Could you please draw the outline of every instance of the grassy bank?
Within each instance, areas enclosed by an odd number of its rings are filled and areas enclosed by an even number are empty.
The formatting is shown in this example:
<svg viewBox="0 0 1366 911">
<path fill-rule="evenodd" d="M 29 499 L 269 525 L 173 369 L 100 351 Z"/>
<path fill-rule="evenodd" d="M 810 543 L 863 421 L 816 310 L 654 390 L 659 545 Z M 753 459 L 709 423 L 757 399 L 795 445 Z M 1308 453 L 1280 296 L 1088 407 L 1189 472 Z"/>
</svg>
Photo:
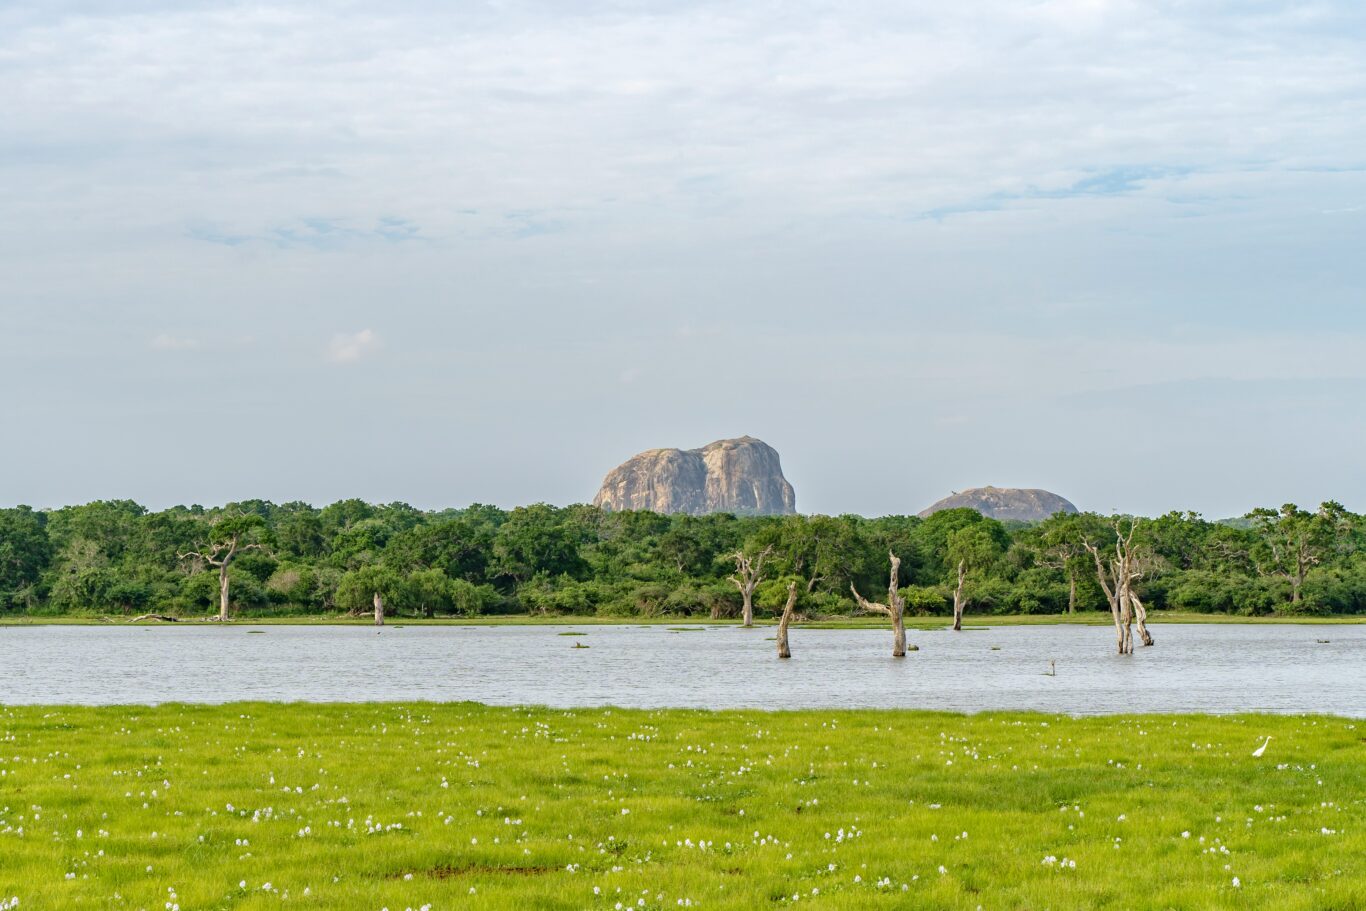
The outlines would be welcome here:
<svg viewBox="0 0 1366 911">
<path fill-rule="evenodd" d="M 390 615 L 386 621 L 392 625 L 515 626 L 609 625 L 739 625 L 739 619 L 715 620 L 697 616 L 628 617 L 518 614 L 431 618 Z M 1155 611 L 1149 614 L 1149 624 L 1178 623 L 1288 624 L 1302 625 L 1366 623 L 1366 615 L 1292 616 L 1251 616 L 1181 612 Z M 964 621 L 971 626 L 1027 626 L 1073 624 L 1110 626 L 1112 622 L 1109 613 L 1092 611 L 1073 615 L 1057 614 L 1031 615 L 968 615 Z M 235 617 L 233 622 L 256 625 L 373 625 L 373 617 L 330 614 L 285 616 L 243 614 Z M 0 618 L 0 626 L 41 625 L 101 625 L 130 623 L 132 618 L 117 615 L 89 616 L 9 615 Z M 810 629 L 863 628 L 886 628 L 889 622 L 881 616 L 838 616 L 813 619 L 795 625 Z M 941 616 L 907 616 L 907 628 L 936 629 L 950 626 L 953 618 Z M 182 617 L 179 622 L 189 624 L 208 622 L 208 617 Z M 760 618 L 755 622 L 760 625 L 776 625 L 776 619 Z M 175 626 L 158 620 L 139 621 L 151 625 Z"/>
<path fill-rule="evenodd" d="M 516 709 L 469 705 L 234 705 L 143 708 L 0 707 L 0 897 L 17 896 L 23 908 L 235 909 L 676 908 L 750 909 L 791 903 L 819 908 L 1353 908 L 1366 906 L 1366 726 L 1338 718 L 1147 716 L 1078 719 L 1026 714 L 957 715 L 870 711 L 794 713 Z M 1263 757 L 1250 755 L 1266 734 L 1273 738 Z"/>
</svg>

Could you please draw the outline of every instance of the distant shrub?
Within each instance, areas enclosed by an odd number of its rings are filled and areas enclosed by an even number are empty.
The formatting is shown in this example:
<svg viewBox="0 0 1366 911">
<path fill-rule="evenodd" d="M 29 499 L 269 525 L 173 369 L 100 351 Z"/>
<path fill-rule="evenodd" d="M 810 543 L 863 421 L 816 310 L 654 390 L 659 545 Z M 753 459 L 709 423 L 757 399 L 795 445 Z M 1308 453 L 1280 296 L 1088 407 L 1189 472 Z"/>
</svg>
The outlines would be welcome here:
<svg viewBox="0 0 1366 911">
<path fill-rule="evenodd" d="M 934 615 L 948 613 L 952 610 L 951 596 L 940 586 L 912 586 L 899 590 L 906 603 L 906 613 L 912 615 Z"/>
<path fill-rule="evenodd" d="M 1335 613 L 1356 614 L 1366 613 L 1366 555 L 1357 555 L 1353 561 L 1344 566 L 1318 569 L 1310 573 L 1305 586 L 1305 598 L 1321 605 L 1326 611 Z"/>
<path fill-rule="evenodd" d="M 1064 613 L 1067 607 L 1068 591 L 1066 584 L 1058 579 L 1055 572 L 1042 568 L 1032 568 L 1019 573 L 1004 600 L 998 603 L 995 609 L 997 613 L 1049 614 Z"/>
</svg>

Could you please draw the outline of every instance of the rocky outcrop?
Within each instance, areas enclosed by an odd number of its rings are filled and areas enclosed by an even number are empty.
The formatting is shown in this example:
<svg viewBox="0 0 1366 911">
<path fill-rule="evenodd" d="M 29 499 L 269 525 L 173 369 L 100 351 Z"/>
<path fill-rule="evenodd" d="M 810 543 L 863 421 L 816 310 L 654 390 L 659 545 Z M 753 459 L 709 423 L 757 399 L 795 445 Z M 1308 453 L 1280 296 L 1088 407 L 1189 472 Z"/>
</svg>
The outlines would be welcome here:
<svg viewBox="0 0 1366 911">
<path fill-rule="evenodd" d="M 778 452 L 762 441 L 748 436 L 735 439 L 719 440 L 696 450 L 656 449 L 640 453 L 608 473 L 593 503 L 611 511 L 637 510 L 698 515 L 715 512 L 755 515 L 778 515 L 795 513 L 795 493 L 782 473 Z"/>
<path fill-rule="evenodd" d="M 924 518 L 943 510 L 957 508 L 973 509 L 990 518 L 1001 520 L 1040 521 L 1058 512 L 1073 514 L 1079 512 L 1073 504 L 1059 495 L 1040 489 L 999 488 L 988 486 L 957 492 L 937 502 L 919 513 L 920 518 Z"/>
</svg>

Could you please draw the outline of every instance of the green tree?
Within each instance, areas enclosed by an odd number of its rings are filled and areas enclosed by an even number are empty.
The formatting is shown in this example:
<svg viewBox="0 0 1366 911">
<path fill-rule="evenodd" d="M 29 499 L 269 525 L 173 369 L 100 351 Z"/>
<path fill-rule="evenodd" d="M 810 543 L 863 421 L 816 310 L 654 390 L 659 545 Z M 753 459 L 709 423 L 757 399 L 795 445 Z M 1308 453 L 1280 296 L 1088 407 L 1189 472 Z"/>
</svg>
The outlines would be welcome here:
<svg viewBox="0 0 1366 911">
<path fill-rule="evenodd" d="M 1079 583 L 1091 577 L 1091 559 L 1082 542 L 1089 530 L 1084 527 L 1088 520 L 1084 514 L 1057 513 L 1042 522 L 1034 531 L 1040 549 L 1039 564 L 1061 572 L 1068 589 L 1067 614 L 1074 614 L 1077 608 Z M 1094 536 L 1097 532 L 1093 529 L 1089 532 Z"/>
<path fill-rule="evenodd" d="M 9 509 L 0 509 L 0 609 L 8 609 L 14 605 L 31 603 L 35 598 L 34 588 L 52 558 L 52 548 L 43 516 L 25 505 Z"/>
<path fill-rule="evenodd" d="M 276 546 L 283 558 L 316 559 L 324 553 L 326 542 L 322 518 L 316 510 L 304 503 L 288 503 L 280 507 L 274 531 Z"/>
<path fill-rule="evenodd" d="M 373 610 L 376 625 L 383 625 L 387 603 L 401 608 L 404 591 L 404 580 L 390 568 L 375 563 L 348 571 L 339 580 L 336 598 L 337 605 L 348 613 L 358 615 Z"/>
<path fill-rule="evenodd" d="M 465 516 L 421 525 L 395 535 L 384 549 L 384 561 L 402 573 L 428 569 L 437 569 L 450 578 L 479 583 L 487 578 L 488 566 L 496 530 L 493 526 Z"/>
<path fill-rule="evenodd" d="M 555 576 L 564 575 L 575 577 L 586 567 L 578 551 L 579 542 L 572 529 L 565 524 L 562 512 L 546 504 L 515 508 L 499 529 L 493 543 L 492 571 L 499 575 L 509 577 L 519 583 L 527 581 L 539 573 Z"/>
<path fill-rule="evenodd" d="M 947 562 L 954 567 L 956 578 L 953 601 L 954 622 L 952 627 L 956 631 L 961 630 L 962 618 L 967 599 L 966 587 L 969 578 L 984 573 L 1000 559 L 1009 543 L 1002 526 L 988 521 L 969 524 L 955 530 L 948 535 L 945 548 Z"/>
<path fill-rule="evenodd" d="M 422 569 L 414 572 L 407 576 L 404 587 L 407 601 L 428 618 L 434 617 L 438 612 L 445 613 L 451 611 L 453 582 L 445 573 L 438 569 Z"/>
<path fill-rule="evenodd" d="M 1327 500 L 1315 513 L 1300 509 L 1294 504 L 1284 504 L 1279 511 L 1261 507 L 1248 514 L 1259 536 L 1259 544 L 1252 553 L 1260 572 L 1289 580 L 1291 589 L 1290 604 L 1297 604 L 1301 601 L 1304 584 L 1311 568 L 1320 564 L 1350 529 L 1347 512 L 1341 504 Z"/>
<path fill-rule="evenodd" d="M 815 592 L 819 584 L 826 589 L 843 592 L 851 582 L 855 582 L 868 561 L 868 549 L 858 533 L 857 521 L 853 516 L 785 516 L 774 530 L 778 561 L 784 571 L 801 577 L 802 586 L 807 593 Z M 780 593 L 782 600 L 786 601 L 786 587 L 784 583 Z"/>
<path fill-rule="evenodd" d="M 953 533 L 970 526 L 984 525 L 1003 547 L 1009 544 L 1009 536 L 1001 523 L 969 508 L 955 508 L 936 512 L 914 527 L 913 534 L 915 549 L 921 557 L 921 580 L 927 584 L 936 584 L 955 574 L 956 567 L 948 552 L 949 540 Z"/>
</svg>

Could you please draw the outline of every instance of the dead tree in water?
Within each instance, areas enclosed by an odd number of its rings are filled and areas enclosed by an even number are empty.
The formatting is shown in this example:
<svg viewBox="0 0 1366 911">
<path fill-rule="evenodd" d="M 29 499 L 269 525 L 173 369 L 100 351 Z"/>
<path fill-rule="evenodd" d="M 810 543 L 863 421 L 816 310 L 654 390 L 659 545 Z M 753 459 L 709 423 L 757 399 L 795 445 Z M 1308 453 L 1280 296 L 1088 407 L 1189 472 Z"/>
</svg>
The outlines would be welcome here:
<svg viewBox="0 0 1366 911">
<path fill-rule="evenodd" d="M 797 598 L 796 583 L 790 582 L 788 588 L 788 597 L 779 623 L 777 635 L 777 649 L 779 659 L 791 658 L 788 637 L 788 631 Z"/>
<path fill-rule="evenodd" d="M 736 586 L 742 597 L 742 611 L 743 627 L 753 627 L 753 593 L 762 579 L 762 569 L 765 559 L 772 553 L 773 547 L 770 545 L 754 558 L 749 557 L 742 551 L 738 551 L 733 555 L 736 562 L 736 573 L 729 578 Z"/>
<path fill-rule="evenodd" d="M 966 562 L 963 558 L 958 560 L 957 567 L 957 582 L 953 597 L 953 619 L 952 630 L 961 632 L 964 604 L 964 595 L 967 572 L 966 571 Z"/>
<path fill-rule="evenodd" d="M 1116 540 L 1113 557 L 1107 561 L 1102 559 L 1100 548 L 1086 539 L 1081 542 L 1093 558 L 1099 583 L 1108 601 L 1116 630 L 1118 654 L 1129 654 L 1133 652 L 1132 624 L 1137 621 L 1139 636 L 1145 646 L 1151 646 L 1154 641 L 1146 626 L 1146 610 L 1134 589 L 1134 582 L 1143 575 L 1137 547 L 1134 543 L 1134 536 L 1139 524 L 1137 520 L 1131 520 L 1126 534 L 1119 520 L 1114 521 Z"/>
<path fill-rule="evenodd" d="M 856 601 L 865 612 L 886 614 L 891 620 L 894 632 L 893 657 L 905 657 L 907 649 L 903 618 L 905 602 L 899 593 L 898 584 L 899 578 L 900 558 L 889 551 L 889 556 L 891 563 L 887 604 L 870 602 L 862 596 L 851 582 L 850 587 Z"/>
</svg>

